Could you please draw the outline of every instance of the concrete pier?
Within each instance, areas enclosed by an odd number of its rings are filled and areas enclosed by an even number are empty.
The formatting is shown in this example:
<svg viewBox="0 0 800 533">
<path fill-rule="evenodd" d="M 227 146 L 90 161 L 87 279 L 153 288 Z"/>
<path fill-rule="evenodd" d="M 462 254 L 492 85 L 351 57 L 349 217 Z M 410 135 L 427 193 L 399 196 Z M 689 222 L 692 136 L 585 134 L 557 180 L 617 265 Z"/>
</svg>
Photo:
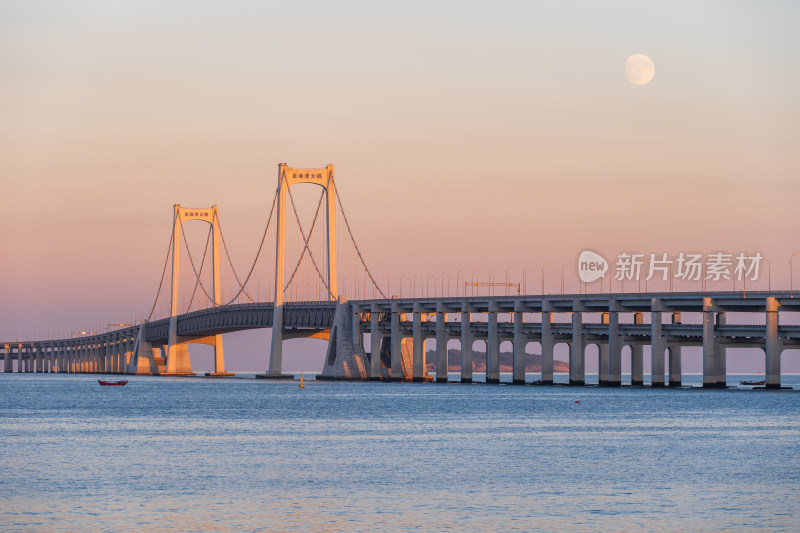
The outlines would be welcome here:
<svg viewBox="0 0 800 533">
<path fill-rule="evenodd" d="M 553 360 L 554 338 L 552 328 L 552 314 L 549 308 L 543 304 L 543 310 L 541 314 L 541 365 L 542 369 L 541 374 L 541 383 L 544 385 L 553 385 L 553 375 L 554 367 Z"/>
<path fill-rule="evenodd" d="M 500 379 L 499 360 L 499 348 L 500 342 L 498 328 L 498 321 L 497 314 L 500 311 L 496 305 L 490 304 L 487 321 L 487 329 L 488 333 L 487 344 L 487 358 L 486 383 L 499 383 Z"/>
<path fill-rule="evenodd" d="M 401 311 L 400 307 L 393 306 L 391 316 L 391 381 L 400 381 L 405 379 L 402 364 L 402 337 L 400 331 Z"/>
<path fill-rule="evenodd" d="M 631 364 L 631 386 L 643 386 L 644 382 L 643 348 L 643 344 L 634 344 L 630 346 L 632 359 Z M 639 312 L 634 314 L 634 324 L 641 325 L 643 324 L 643 313 Z"/>
<path fill-rule="evenodd" d="M 425 364 L 424 339 L 422 335 L 422 308 L 415 308 L 413 314 L 413 368 L 412 379 L 416 382 L 420 382 L 424 380 L 425 374 Z"/>
<path fill-rule="evenodd" d="M 609 305 L 608 332 L 608 345 L 609 369 L 608 386 L 621 386 L 621 352 L 622 346 L 619 334 L 619 306 L 616 300 L 611 300 Z"/>
<path fill-rule="evenodd" d="M 470 307 L 468 303 L 464 303 L 462 306 L 461 321 L 460 325 L 461 333 L 461 377 L 460 379 L 462 383 L 472 383 L 473 379 L 473 347 L 474 337 L 472 333 Z"/>
<path fill-rule="evenodd" d="M 525 372 L 526 354 L 525 350 L 527 343 L 527 337 L 524 332 L 524 319 L 523 306 L 515 304 L 515 308 L 513 316 L 513 363 L 512 384 L 525 384 Z"/>
<path fill-rule="evenodd" d="M 584 352 L 585 348 L 585 340 L 583 332 L 582 315 L 580 311 L 572 312 L 572 340 L 570 350 L 570 370 L 569 385 L 585 385 L 585 373 L 584 366 L 585 356 Z"/>
<path fill-rule="evenodd" d="M 781 358 L 782 348 L 778 334 L 779 321 L 778 314 L 779 304 L 776 298 L 772 297 L 768 297 L 766 301 L 765 350 L 766 387 L 772 389 L 780 388 Z"/>
<path fill-rule="evenodd" d="M 447 315 L 443 304 L 437 304 L 436 315 L 436 381 L 442 383 L 448 382 L 448 347 L 447 349 L 448 338 L 446 334 L 446 327 Z"/>
</svg>

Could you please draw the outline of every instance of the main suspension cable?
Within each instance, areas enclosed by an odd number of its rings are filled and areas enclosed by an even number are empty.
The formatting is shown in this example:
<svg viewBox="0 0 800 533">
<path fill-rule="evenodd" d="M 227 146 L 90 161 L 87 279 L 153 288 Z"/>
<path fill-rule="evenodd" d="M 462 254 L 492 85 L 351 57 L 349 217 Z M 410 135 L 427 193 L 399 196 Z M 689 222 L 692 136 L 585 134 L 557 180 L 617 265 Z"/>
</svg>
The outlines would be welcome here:
<svg viewBox="0 0 800 533">
<path fill-rule="evenodd" d="M 245 285 L 242 284 L 237 274 L 229 253 L 223 233 L 220 218 L 217 219 L 221 238 L 224 250 L 235 279 L 240 288 L 240 290 L 237 296 L 243 292 L 250 302 L 255 302 L 255 300 L 249 295 L 245 289 Z"/>
<path fill-rule="evenodd" d="M 301 235 L 304 241 L 306 240 L 305 234 L 299 217 L 290 187 L 289 187 L 288 191 L 291 202 Z M 325 286 L 328 291 L 328 295 L 331 295 L 329 286 L 321 272 L 318 266 L 313 254 L 309 248 L 308 252 L 316 271 L 322 282 Z"/>
<path fill-rule="evenodd" d="M 209 295 L 205 287 L 200 279 L 200 276 L 195 266 L 189 245 L 186 236 L 186 232 L 182 231 L 182 238 L 186 246 L 187 251 L 187 255 L 189 258 L 192 269 L 205 296 L 209 299 L 211 303 L 214 303 L 214 298 Z M 180 212 L 178 214 L 179 220 L 181 219 Z"/>
<path fill-rule="evenodd" d="M 325 189 L 321 193 L 317 208 L 307 237 L 303 236 L 304 240 L 304 247 L 297 262 L 288 282 L 284 285 L 284 291 L 288 288 L 297 273 L 303 258 L 307 250 L 311 256 L 311 251 L 309 247 L 309 242 L 312 236 L 322 204 L 325 193 Z M 303 232 L 302 227 L 300 229 L 301 233 Z M 322 283 L 325 283 L 324 278 Z M 298 226 L 299 224 L 299 217 L 298 219 Z M 293 207 L 294 209 L 294 202 Z"/>
<path fill-rule="evenodd" d="M 269 227 L 272 219 L 272 215 L 278 198 L 278 189 L 273 199 L 272 207 L 271 207 L 267 222 L 261 241 L 247 277 L 245 279 L 244 284 L 240 284 L 241 286 L 240 291 L 230 299 L 225 305 L 228 305 L 234 302 L 244 290 L 244 286 L 246 286 L 256 267 L 258 258 L 259 257 L 267 236 Z M 220 232 L 222 237 L 221 230 Z"/>
<path fill-rule="evenodd" d="M 371 281 L 383 298 L 386 299 L 387 297 L 378 285 L 369 269 L 368 268 L 356 242 L 350 226 L 339 195 L 338 187 L 334 187 L 337 200 L 344 219 L 347 230 L 360 261 Z"/>
<path fill-rule="evenodd" d="M 149 322 L 151 319 L 155 310 L 160 295 L 168 264 L 170 255 L 171 249 L 172 251 L 175 228 L 175 222 L 173 219 L 173 226 L 172 233 L 170 237 L 169 244 L 162 272 L 161 278 L 153 305 L 146 321 Z"/>
<path fill-rule="evenodd" d="M 199 273 L 202 275 L 209 245 L 213 228 L 213 223 L 209 228 L 209 232 L 207 238 L 204 250 L 204 253 L 201 261 L 201 265 Z M 198 277 L 195 284 L 190 300 L 187 307 L 187 312 L 191 310 L 191 306 L 193 302 L 194 297 L 197 291 L 197 288 L 201 277 Z"/>
</svg>

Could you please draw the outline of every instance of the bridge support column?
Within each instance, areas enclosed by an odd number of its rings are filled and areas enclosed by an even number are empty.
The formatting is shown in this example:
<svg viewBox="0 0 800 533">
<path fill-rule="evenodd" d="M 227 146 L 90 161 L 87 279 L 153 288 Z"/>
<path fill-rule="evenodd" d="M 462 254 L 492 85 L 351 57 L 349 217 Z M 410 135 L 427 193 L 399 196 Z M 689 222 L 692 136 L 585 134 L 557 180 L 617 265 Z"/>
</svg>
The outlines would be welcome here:
<svg viewBox="0 0 800 533">
<path fill-rule="evenodd" d="M 727 348 L 721 345 L 722 337 L 717 331 L 715 326 L 715 342 L 716 368 L 715 372 L 717 383 L 720 388 L 727 388 L 727 372 L 726 368 L 727 364 Z M 726 312 L 718 312 L 716 318 L 716 326 L 724 326 L 726 323 Z"/>
<path fill-rule="evenodd" d="M 131 332 L 126 334 L 125 345 L 125 352 L 123 356 L 123 367 L 122 372 L 128 373 L 129 364 L 130 365 L 134 358 L 135 340 L 133 337 Z"/>
<path fill-rule="evenodd" d="M 121 374 L 124 367 L 123 360 L 124 355 L 123 342 L 123 333 L 118 332 L 114 334 L 113 341 L 112 364 L 112 372 L 115 374 Z"/>
<path fill-rule="evenodd" d="M 104 358 L 104 349 L 103 344 L 101 340 L 96 340 L 93 344 L 92 348 L 91 371 L 93 373 L 100 373 L 102 370 L 102 362 Z"/>
<path fill-rule="evenodd" d="M 119 335 L 118 340 L 118 347 L 117 370 L 118 374 L 125 374 L 127 370 L 128 339 L 130 335 L 127 331 Z"/>
<path fill-rule="evenodd" d="M 225 364 L 223 342 L 223 334 L 218 334 L 213 336 L 213 342 L 212 346 L 214 350 L 215 369 L 213 373 L 206 373 L 205 376 L 216 377 L 234 376 L 236 373 L 230 373 L 226 371 Z M 294 375 L 289 375 L 288 377 L 293 379 Z"/>
<path fill-rule="evenodd" d="M 541 314 L 541 383 L 545 385 L 553 385 L 553 358 L 554 340 L 552 330 L 552 313 L 548 310 L 544 310 Z"/>
<path fill-rule="evenodd" d="M 778 336 L 779 314 L 778 316 L 779 303 L 775 297 L 768 297 L 766 301 L 766 328 L 765 335 L 766 339 L 765 352 L 766 387 L 775 389 L 780 388 L 781 382 L 781 354 L 783 347 Z"/>
<path fill-rule="evenodd" d="M 572 312 L 572 340 L 570 352 L 570 365 L 569 372 L 570 376 L 569 381 L 570 385 L 585 385 L 585 369 L 584 365 L 585 357 L 584 351 L 585 347 L 585 341 L 582 329 L 582 313 L 579 309 Z"/>
<path fill-rule="evenodd" d="M 631 347 L 632 358 L 631 381 L 632 386 L 643 386 L 643 344 L 632 344 Z M 643 324 L 643 313 L 638 312 L 634 314 L 634 324 Z"/>
<path fill-rule="evenodd" d="M 617 387 L 621 386 L 621 340 L 619 336 L 619 310 L 615 302 L 612 302 L 609 314 L 608 342 L 609 360 L 609 377 L 608 386 Z"/>
<path fill-rule="evenodd" d="M 598 343 L 598 364 L 599 368 L 598 373 L 598 382 L 599 386 L 609 386 L 610 365 L 609 356 L 609 348 L 608 343 Z M 609 312 L 605 312 L 601 314 L 601 324 L 608 326 L 609 322 Z"/>
<path fill-rule="evenodd" d="M 125 368 L 123 358 L 124 360 L 124 339 L 123 341 L 124 334 L 120 332 L 114 333 L 113 341 L 112 362 L 113 366 L 112 371 L 115 374 L 122 374 Z"/>
<path fill-rule="evenodd" d="M 131 353 L 131 362 L 127 369 L 127 374 L 144 375 L 159 375 L 159 368 L 156 362 L 153 344 L 145 340 L 146 327 L 146 323 L 142 323 L 137 334 L 137 339 L 135 343 L 135 353 Z"/>
<path fill-rule="evenodd" d="M 712 298 L 708 297 L 704 297 L 703 302 L 703 388 L 721 388 L 717 380 L 717 343 L 715 337 L 715 310 Z"/>
<path fill-rule="evenodd" d="M 462 304 L 461 321 L 461 364 L 460 379 L 462 383 L 472 383 L 473 379 L 473 346 L 474 338 L 471 327 L 471 320 L 469 304 L 465 302 Z"/>
<path fill-rule="evenodd" d="M 499 347 L 500 341 L 498 331 L 497 314 L 498 310 L 493 302 L 489 304 L 488 321 L 487 359 L 486 376 L 486 383 L 499 383 Z"/>
<path fill-rule="evenodd" d="M 4 372 L 8 373 L 12 371 L 13 367 L 12 366 L 12 355 L 11 346 L 8 344 L 4 344 L 4 353 L 5 351 L 4 360 Z"/>
<path fill-rule="evenodd" d="M 412 379 L 416 382 L 420 382 L 424 380 L 425 376 L 425 361 L 424 338 L 422 334 L 422 310 L 419 306 L 415 305 L 413 309 L 413 323 L 412 327 L 413 333 L 413 366 Z"/>
<path fill-rule="evenodd" d="M 663 335 L 662 328 L 662 312 L 663 306 L 660 300 L 656 299 L 652 299 L 651 304 L 651 387 L 664 387 L 664 356 L 666 349 L 666 341 Z"/>
<path fill-rule="evenodd" d="M 402 338 L 400 330 L 401 309 L 393 303 L 391 313 L 391 374 L 390 379 L 393 381 L 401 381 L 405 379 L 402 364 Z"/>
<path fill-rule="evenodd" d="M 282 350 L 283 334 L 284 312 L 284 307 L 283 303 L 278 304 L 276 300 L 276 304 L 273 309 L 273 320 L 271 332 L 272 336 L 271 341 L 271 346 L 268 373 L 256 375 L 257 378 L 278 379 L 293 379 L 294 375 L 286 375 L 282 373 Z M 279 283 L 283 285 L 283 276 L 281 273 Z"/>
<path fill-rule="evenodd" d="M 103 348 L 103 353 L 101 357 L 101 361 L 102 367 L 101 372 L 106 373 L 113 373 L 113 351 L 114 347 L 112 341 L 112 335 L 106 334 L 101 344 Z"/>
<path fill-rule="evenodd" d="M 668 347 L 669 359 L 669 387 L 682 387 L 682 372 L 681 365 L 682 349 L 680 345 L 676 344 L 673 344 Z"/>
<path fill-rule="evenodd" d="M 669 387 L 678 387 L 682 386 L 682 369 L 681 365 L 682 353 L 682 347 L 678 344 L 673 344 L 669 346 Z M 673 312 L 671 320 L 672 324 L 680 324 L 681 320 L 681 312 Z"/>
<path fill-rule="evenodd" d="M 36 344 L 35 349 L 34 356 L 36 365 L 35 372 L 38 373 L 42 373 L 44 365 L 44 348 L 42 344 Z"/>
<path fill-rule="evenodd" d="M 436 350 L 437 354 L 436 365 L 436 382 L 445 383 L 448 381 L 448 355 L 446 329 L 446 319 L 447 315 L 444 311 L 444 306 L 441 304 L 437 304 L 436 317 Z"/>
<path fill-rule="evenodd" d="M 370 343 L 371 347 L 370 362 L 370 371 L 369 376 L 370 380 L 379 380 L 382 378 L 381 367 L 381 346 L 382 336 L 380 332 L 380 312 L 376 304 L 372 304 L 370 311 Z"/>
<path fill-rule="evenodd" d="M 513 316 L 514 320 L 514 325 L 513 329 L 514 333 L 513 348 L 513 371 L 512 384 L 525 384 L 525 372 L 526 354 L 525 349 L 527 342 L 527 337 L 524 332 L 523 328 L 524 324 L 524 314 L 520 302 L 516 302 Z"/>
<path fill-rule="evenodd" d="M 609 386 L 609 349 L 607 343 L 600 342 L 597 343 L 598 351 L 598 386 Z"/>
</svg>

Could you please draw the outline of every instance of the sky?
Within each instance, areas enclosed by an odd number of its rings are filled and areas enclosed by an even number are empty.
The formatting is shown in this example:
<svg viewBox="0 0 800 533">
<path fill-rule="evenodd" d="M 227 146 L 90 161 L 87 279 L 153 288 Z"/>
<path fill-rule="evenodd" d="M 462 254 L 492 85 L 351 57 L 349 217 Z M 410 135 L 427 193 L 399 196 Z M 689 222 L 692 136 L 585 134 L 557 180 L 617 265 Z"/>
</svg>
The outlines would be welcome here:
<svg viewBox="0 0 800 533">
<path fill-rule="evenodd" d="M 153 302 L 171 229 L 172 205 L 219 205 L 233 261 L 243 270 L 255 254 L 277 183 L 277 163 L 309 168 L 335 163 L 337 184 L 358 242 L 371 270 L 381 275 L 478 270 L 481 279 L 510 267 L 517 278 L 525 265 L 534 280 L 541 265 L 574 264 L 579 251 L 590 248 L 611 257 L 623 250 L 651 253 L 760 251 L 770 262 L 772 287 L 789 287 L 789 256 L 799 251 L 796 200 L 800 187 L 800 34 L 796 30 L 800 6 L 792 2 L 690 1 L 346 2 L 211 2 L 1 1 L 0 10 L 0 192 L 4 201 L 0 216 L 0 338 L 31 338 L 141 319 Z M 650 56 L 656 73 L 651 83 L 637 87 L 624 78 L 624 59 L 637 52 Z M 545 290 L 558 290 L 560 273 L 546 270 Z M 574 271 L 564 277 L 568 292 L 579 287 Z"/>
</svg>

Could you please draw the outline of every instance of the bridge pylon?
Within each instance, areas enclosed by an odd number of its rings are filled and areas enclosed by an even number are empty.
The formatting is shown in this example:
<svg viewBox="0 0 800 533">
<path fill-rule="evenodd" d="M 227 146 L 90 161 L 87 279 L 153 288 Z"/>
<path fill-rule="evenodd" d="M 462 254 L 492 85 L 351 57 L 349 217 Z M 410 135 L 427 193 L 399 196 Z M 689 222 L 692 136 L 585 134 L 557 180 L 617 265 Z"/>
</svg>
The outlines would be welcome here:
<svg viewBox="0 0 800 533">
<path fill-rule="evenodd" d="M 182 224 L 191 221 L 199 221 L 209 223 L 212 227 L 212 271 L 214 307 L 221 305 L 219 254 L 221 244 L 218 211 L 217 205 L 206 208 L 187 208 L 175 203 L 174 208 L 172 245 L 172 269 L 169 332 L 166 353 L 166 375 L 194 375 L 192 368 L 188 347 L 189 343 L 200 343 L 213 346 L 215 351 L 215 372 L 207 375 L 217 376 L 232 375 L 225 371 L 222 335 L 219 334 L 201 338 L 187 338 L 179 336 L 177 325 L 179 289 L 180 255 L 180 244 L 182 237 Z"/>
<path fill-rule="evenodd" d="M 320 186 L 325 190 L 326 200 L 325 209 L 326 221 L 327 287 L 329 301 L 338 300 L 336 250 L 336 194 L 334 178 L 334 164 L 329 164 L 325 168 L 315 169 L 293 168 L 282 162 L 278 167 L 276 254 L 275 287 L 275 296 L 269 369 L 267 373 L 258 377 L 277 379 L 293 378 L 293 376 L 282 374 L 282 353 L 284 306 L 284 285 L 286 242 L 286 220 L 287 208 L 286 197 L 289 187 L 302 184 L 310 184 Z"/>
</svg>

